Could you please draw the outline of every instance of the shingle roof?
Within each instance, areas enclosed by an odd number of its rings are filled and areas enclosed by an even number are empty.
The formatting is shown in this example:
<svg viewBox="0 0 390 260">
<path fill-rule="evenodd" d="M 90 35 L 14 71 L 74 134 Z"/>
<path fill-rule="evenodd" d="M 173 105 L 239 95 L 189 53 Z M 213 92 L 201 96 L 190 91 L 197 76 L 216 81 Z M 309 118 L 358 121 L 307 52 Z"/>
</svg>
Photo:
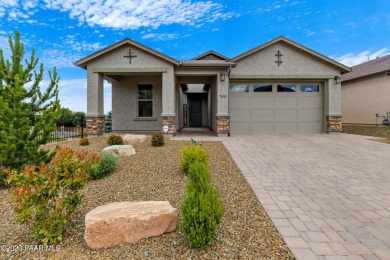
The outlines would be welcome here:
<svg viewBox="0 0 390 260">
<path fill-rule="evenodd" d="M 209 55 L 213 55 L 217 57 L 221 60 L 226 60 L 230 59 L 225 56 L 212 50 L 209 51 L 204 53 L 192 59 L 193 60 L 200 60 L 204 57 Z"/>
<path fill-rule="evenodd" d="M 220 60 L 182 60 L 184 61 L 180 61 L 180 65 L 184 67 L 219 67 L 223 66 L 228 67 L 236 67 L 236 63 L 228 61 Z"/>
<path fill-rule="evenodd" d="M 345 82 L 362 78 L 376 75 L 390 71 L 390 54 L 385 56 L 384 56 L 352 67 L 352 71 L 341 76 L 342 83 L 343 82 Z"/>
</svg>

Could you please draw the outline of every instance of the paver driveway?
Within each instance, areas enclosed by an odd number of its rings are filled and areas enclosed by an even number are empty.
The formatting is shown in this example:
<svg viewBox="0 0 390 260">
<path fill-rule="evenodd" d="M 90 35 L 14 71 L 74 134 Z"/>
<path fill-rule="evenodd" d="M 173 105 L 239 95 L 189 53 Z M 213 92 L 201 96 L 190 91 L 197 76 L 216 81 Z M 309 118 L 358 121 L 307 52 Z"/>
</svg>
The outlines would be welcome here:
<svg viewBox="0 0 390 260">
<path fill-rule="evenodd" d="M 390 259 L 390 145 L 371 141 L 367 137 L 343 134 L 337 135 L 318 134 L 320 135 L 264 135 L 222 138 L 224 143 L 252 187 L 261 203 L 297 259 Z"/>
</svg>

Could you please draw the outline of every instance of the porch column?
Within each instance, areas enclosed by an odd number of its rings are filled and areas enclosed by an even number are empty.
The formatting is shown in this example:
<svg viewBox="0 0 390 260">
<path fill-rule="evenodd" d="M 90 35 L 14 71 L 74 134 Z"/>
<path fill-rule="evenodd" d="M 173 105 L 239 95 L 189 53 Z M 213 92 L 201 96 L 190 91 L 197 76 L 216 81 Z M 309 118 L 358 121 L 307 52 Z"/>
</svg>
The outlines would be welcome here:
<svg viewBox="0 0 390 260">
<path fill-rule="evenodd" d="M 175 82 L 173 68 L 168 68 L 167 72 L 162 73 L 162 115 L 161 113 L 162 121 L 162 126 L 168 125 L 169 129 L 167 134 L 171 137 L 176 134 L 177 128 L 176 124 L 175 101 Z"/>
<path fill-rule="evenodd" d="M 342 124 L 341 101 L 341 83 L 337 84 L 335 79 L 329 79 L 327 83 L 328 83 L 328 92 L 326 96 L 326 101 L 328 104 L 328 110 L 326 114 L 326 132 L 329 133 L 338 133 L 342 131 Z"/>
<path fill-rule="evenodd" d="M 104 108 L 104 96 L 103 79 L 103 75 L 98 73 L 94 73 L 88 69 L 87 88 L 87 103 L 86 126 L 86 133 L 89 135 L 100 135 L 104 133 L 104 125 L 105 121 Z"/>
<path fill-rule="evenodd" d="M 217 136 L 219 137 L 223 137 L 228 136 L 229 130 L 229 121 L 230 117 L 228 107 L 229 100 L 228 100 L 229 83 L 228 74 L 227 72 L 223 72 L 224 76 L 224 80 L 221 80 L 221 74 L 220 72 L 217 76 L 217 107 L 216 122 L 216 126 Z"/>
</svg>

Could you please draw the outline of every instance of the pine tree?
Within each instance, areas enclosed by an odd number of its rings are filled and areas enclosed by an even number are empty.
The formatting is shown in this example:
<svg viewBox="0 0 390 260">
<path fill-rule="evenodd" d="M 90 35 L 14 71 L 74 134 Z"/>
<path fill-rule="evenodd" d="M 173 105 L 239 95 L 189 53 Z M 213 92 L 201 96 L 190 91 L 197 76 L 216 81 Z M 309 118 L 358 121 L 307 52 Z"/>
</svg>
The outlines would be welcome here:
<svg viewBox="0 0 390 260">
<path fill-rule="evenodd" d="M 51 132 L 56 129 L 56 123 L 60 115 L 59 112 L 60 105 L 58 97 L 58 85 L 59 79 L 57 75 L 56 68 L 54 68 L 53 73 L 49 72 L 50 82 L 46 90 L 41 91 L 40 84 L 42 80 L 44 71 L 42 62 L 39 67 L 39 71 L 35 70 L 39 60 L 35 58 L 35 51 L 33 50 L 30 58 L 24 60 L 25 66 L 22 61 L 25 53 L 24 46 L 21 42 L 19 33 L 15 31 L 15 37 L 13 42 L 11 35 L 9 38 L 9 44 L 11 51 L 11 55 L 10 60 L 5 60 L 2 49 L 0 52 L 0 167 L 16 169 L 20 169 L 26 165 L 38 164 L 41 162 L 49 162 L 54 153 L 39 148 L 39 146 L 46 143 L 50 137 Z"/>
<path fill-rule="evenodd" d="M 113 132 L 112 131 L 112 111 L 109 111 L 105 116 L 105 133 Z"/>
</svg>

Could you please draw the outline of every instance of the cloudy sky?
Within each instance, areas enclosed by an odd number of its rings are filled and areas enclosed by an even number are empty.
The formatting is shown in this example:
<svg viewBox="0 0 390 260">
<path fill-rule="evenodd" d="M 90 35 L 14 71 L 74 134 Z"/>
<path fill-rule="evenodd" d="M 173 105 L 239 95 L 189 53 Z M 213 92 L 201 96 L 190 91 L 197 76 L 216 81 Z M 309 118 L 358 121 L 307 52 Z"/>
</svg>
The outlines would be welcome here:
<svg viewBox="0 0 390 260">
<path fill-rule="evenodd" d="M 228 57 L 232 57 L 282 35 L 286 37 L 348 66 L 352 66 L 383 55 L 390 53 L 390 15 L 389 0 L 315 0 L 136 0 L 0 0 L 0 49 L 4 50 L 5 56 L 9 55 L 8 36 L 13 34 L 16 30 L 20 32 L 28 54 L 34 48 L 37 55 L 44 64 L 46 72 L 55 66 L 59 72 L 61 105 L 75 111 L 86 111 L 86 71 L 74 66 L 73 62 L 125 38 L 130 38 L 176 59 L 190 59 L 210 50 L 214 50 Z M 105 113 L 111 109 L 111 86 L 105 83 Z M 43 88 L 48 82 L 42 82 Z"/>
</svg>

